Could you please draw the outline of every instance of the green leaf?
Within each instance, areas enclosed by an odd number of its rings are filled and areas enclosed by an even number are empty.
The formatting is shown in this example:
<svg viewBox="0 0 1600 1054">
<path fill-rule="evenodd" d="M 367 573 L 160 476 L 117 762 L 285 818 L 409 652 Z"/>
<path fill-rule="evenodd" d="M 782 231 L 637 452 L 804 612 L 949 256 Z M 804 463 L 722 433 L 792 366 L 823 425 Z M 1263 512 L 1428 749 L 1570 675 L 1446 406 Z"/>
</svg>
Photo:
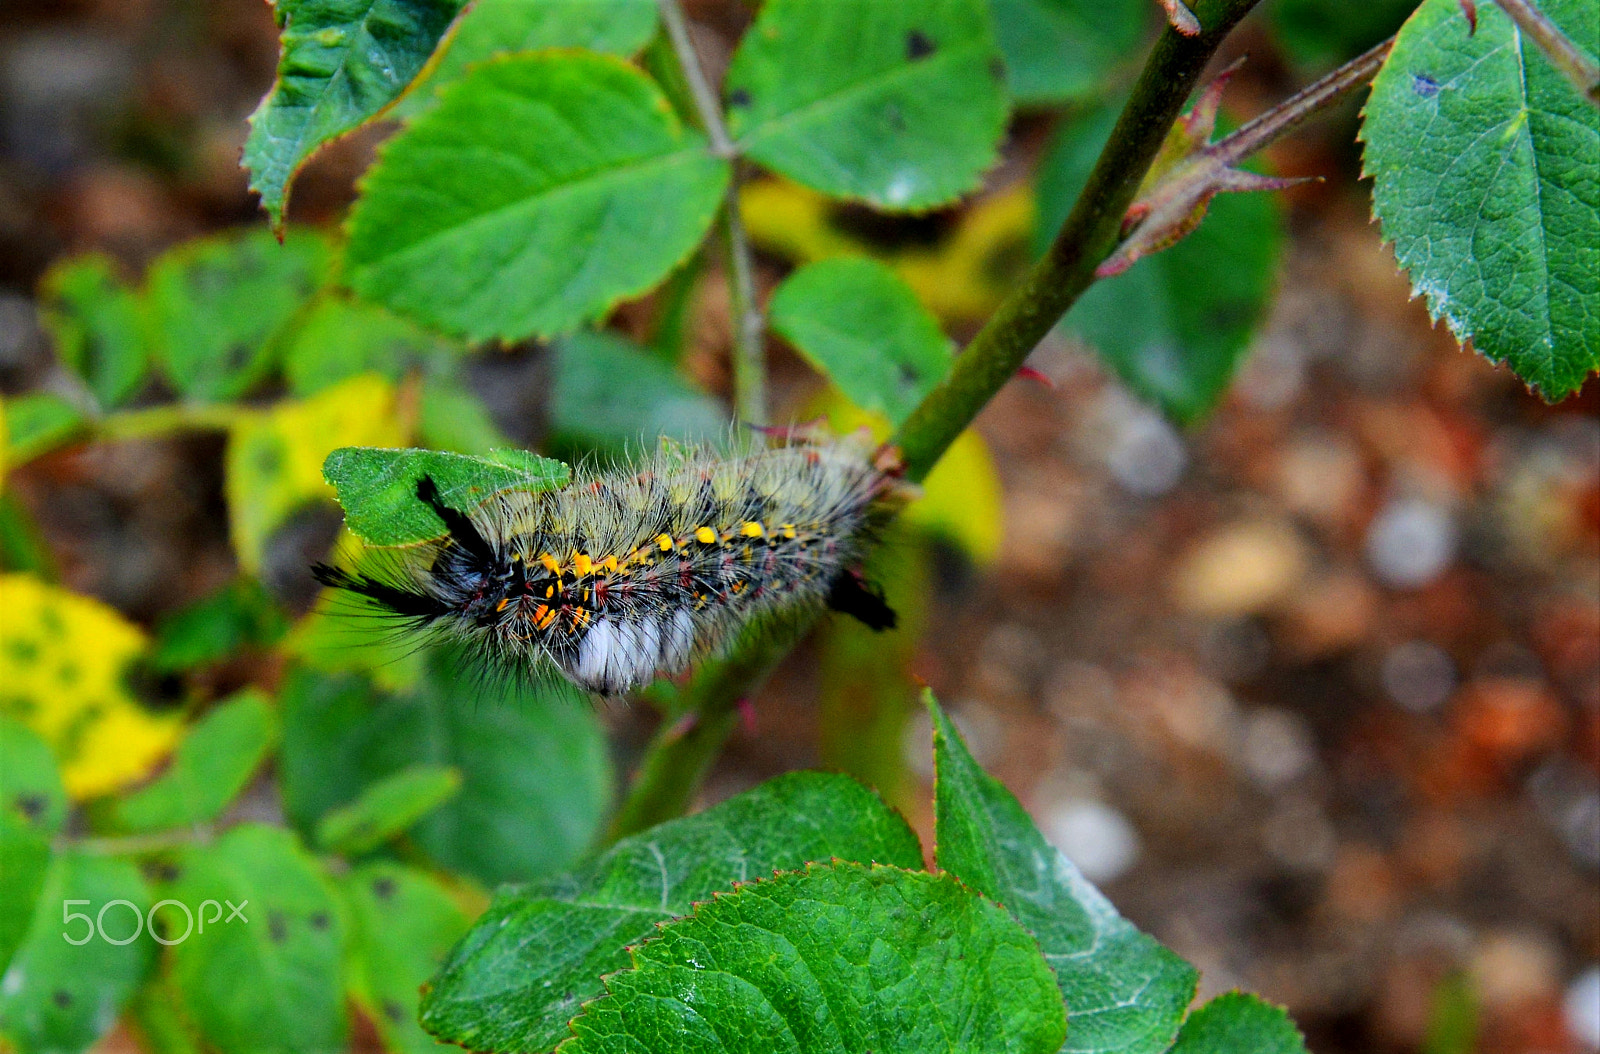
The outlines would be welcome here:
<svg viewBox="0 0 1600 1054">
<path fill-rule="evenodd" d="M 432 448 L 471 455 L 483 455 L 515 443 L 498 426 L 482 400 L 455 376 L 445 374 L 428 377 L 421 389 L 417 425 L 420 440 Z"/>
<path fill-rule="evenodd" d="M 998 43 L 1004 56 L 1011 95 L 1018 104 L 1057 103 L 1094 95 L 1112 72 L 1142 40 L 1149 25 L 1151 5 L 1145 0 L 990 0 Z"/>
<path fill-rule="evenodd" d="M 770 309 L 772 327 L 859 407 L 886 415 L 893 425 L 901 424 L 927 393 L 951 371 L 953 346 L 932 314 L 919 303 L 913 290 L 887 265 L 870 259 L 841 257 L 812 263 L 791 275 L 772 296 Z"/>
<path fill-rule="evenodd" d="M 29 727 L 10 717 L 0 716 L 0 823 L 17 825 L 45 836 L 52 836 L 60 831 L 67 811 L 67 798 L 56 763 L 47 743 Z"/>
<path fill-rule="evenodd" d="M 47 393 L 32 393 L 4 399 L 5 426 L 8 434 L 3 466 L 10 468 L 20 465 L 75 439 L 85 431 L 88 421 L 79 409 L 61 397 Z"/>
<path fill-rule="evenodd" d="M 919 781 L 910 777 L 905 760 L 906 731 L 920 693 L 912 669 L 929 625 L 929 608 L 933 593 L 933 546 L 903 517 L 887 525 L 862 566 L 862 574 L 879 589 L 898 619 L 894 628 L 876 632 L 854 619 L 827 619 L 818 630 L 818 759 L 821 766 L 854 775 L 896 804 L 917 808 L 925 801 Z"/>
<path fill-rule="evenodd" d="M 158 973 L 136 992 L 128 1007 L 126 1019 L 138 1040 L 138 1049 L 149 1054 L 207 1054 L 182 1009 L 180 997 L 169 975 Z"/>
<path fill-rule="evenodd" d="M 286 339 L 284 353 L 285 374 L 292 394 L 307 396 L 361 373 L 376 373 L 398 383 L 411 370 L 432 369 L 463 356 L 466 350 L 460 343 L 427 331 L 380 307 L 334 294 L 321 297 Z"/>
<path fill-rule="evenodd" d="M 1067 1021 L 1050 972 L 1031 937 L 998 906 L 975 895 L 949 876 L 838 862 L 755 882 L 696 906 L 693 915 L 664 925 L 657 936 L 633 950 L 633 968 L 607 977 L 608 996 L 586 1006 L 561 1054 L 716 1051 L 762 1054 L 778 1049 L 804 1054 L 910 1054 L 939 1050 L 984 1054 L 1054 1054 L 1066 1033 Z"/>
<path fill-rule="evenodd" d="M 1480 1015 L 1473 979 L 1464 971 L 1457 969 L 1445 974 L 1435 985 L 1431 1002 L 1426 1036 L 1420 1054 L 1474 1054 L 1479 1049 Z"/>
<path fill-rule="evenodd" d="M 0 492 L 0 572 L 29 572 L 44 582 L 54 582 L 60 579 L 59 569 L 50 545 L 35 518 L 17 498 L 14 490 Z M 0 435 L 0 477 L 5 472 L 6 439 Z M 0 431 L 5 426 L 0 420 Z M 0 417 L 4 407 L 0 406 Z"/>
<path fill-rule="evenodd" d="M 317 823 L 315 841 L 320 849 L 354 856 L 371 851 L 415 824 L 424 816 L 456 795 L 462 784 L 461 772 L 454 767 L 424 763 L 413 765 L 382 778 L 365 787 L 355 801 L 327 813 Z"/>
<path fill-rule="evenodd" d="M 126 830 L 138 832 L 167 829 L 216 819 L 246 784 L 277 741 L 277 719 L 265 694 L 248 688 L 212 710 L 193 727 L 179 745 L 170 766 L 151 784 L 115 804 L 116 822 Z"/>
<path fill-rule="evenodd" d="M 327 597 L 334 591 L 325 591 L 325 600 L 300 621 L 283 645 L 284 652 L 308 668 L 326 674 L 359 673 L 380 689 L 396 692 L 412 690 L 419 683 L 424 671 L 424 650 L 417 647 L 415 641 L 395 634 L 393 624 L 381 618 L 351 618 L 348 611 Z"/>
<path fill-rule="evenodd" d="M 656 28 L 656 0 L 477 0 L 458 22 L 432 72 L 408 91 L 398 110 L 412 116 L 432 106 L 438 91 L 461 78 L 470 67 L 499 54 L 560 48 L 579 49 L 629 58 L 646 44 Z"/>
<path fill-rule="evenodd" d="M 1354 5 L 1346 0 L 1278 0 L 1266 9 L 1279 41 L 1297 63 L 1314 68 L 1330 68 L 1355 57 L 1395 33 L 1418 4 L 1418 0 L 1369 0 Z"/>
<path fill-rule="evenodd" d="M 250 188 L 258 193 L 274 227 L 281 227 L 292 180 L 298 168 L 325 143 L 360 126 L 391 104 L 420 72 L 463 4 L 463 0 L 277 0 L 273 12 L 283 38 L 276 83 L 250 118 L 251 129 L 244 148 L 243 165 L 251 173 Z"/>
<path fill-rule="evenodd" d="M 1287 236 L 1279 202 L 1265 193 L 1217 194 L 1199 228 L 1168 249 L 1140 258 L 1126 273 L 1092 284 L 1061 324 L 1061 329 L 1085 340 L 1133 391 L 1181 423 L 1192 424 L 1207 416 L 1226 392 L 1268 307 Z M 1039 179 L 1036 251 L 1042 253 L 1069 212 L 1118 116 L 1117 107 L 1103 107 L 1066 123 L 1042 164 Z"/>
<path fill-rule="evenodd" d="M 80 376 L 103 410 L 115 407 L 137 391 L 146 373 L 147 359 L 137 294 L 122 281 L 113 261 L 100 253 L 69 258 L 48 271 L 40 284 L 42 322 L 54 340 L 59 359 Z"/>
<path fill-rule="evenodd" d="M 440 104 L 386 144 L 352 213 L 347 260 L 351 285 L 366 298 L 473 340 L 559 334 L 605 313 L 617 300 L 642 293 L 660 280 L 698 245 L 720 205 L 729 177 L 729 163 L 706 152 L 704 137 L 683 127 L 652 80 L 618 59 L 573 51 L 508 57 L 485 63 L 443 94 Z"/>
<path fill-rule="evenodd" d="M 1416 292 L 1426 297 L 1432 316 L 1445 318 L 1456 337 L 1493 361 L 1505 364 L 1550 401 L 1574 393 L 1600 363 L 1600 180 L 1594 176 L 1593 158 L 1600 155 L 1600 110 L 1579 96 L 1571 84 L 1493 3 L 1479 6 L 1477 32 L 1472 34 L 1456 0 L 1425 0 L 1404 27 L 1373 85 L 1362 128 L 1365 170 L 1374 178 L 1374 210 Z M 1587 0 L 1545 0 L 1539 7 L 1576 41 L 1593 45 L 1600 37 L 1600 8 Z"/>
<path fill-rule="evenodd" d="M 272 370 L 277 356 L 277 339 L 324 281 L 330 254 L 326 239 L 305 230 L 289 229 L 281 245 L 268 230 L 258 229 L 185 243 L 155 261 L 146 280 L 150 347 L 170 380 L 182 395 L 202 402 L 238 398 Z"/>
<path fill-rule="evenodd" d="M 553 347 L 553 376 L 549 405 L 550 427 L 562 447 L 620 452 L 663 436 L 681 440 L 714 439 L 727 433 L 728 416 L 719 401 L 693 387 L 671 364 L 626 340 L 609 333 L 581 331 L 560 339 Z"/>
<path fill-rule="evenodd" d="M 209 920 L 168 950 L 173 976 L 188 1013 L 210 1046 L 223 1054 L 342 1050 L 347 1034 L 340 975 L 344 923 L 330 883 L 315 860 L 282 828 L 247 823 L 231 829 L 212 844 L 187 848 L 179 858 L 180 875 L 168 895 L 196 910 L 197 919 Z M 222 903 L 219 922 L 201 907 L 206 900 Z M 242 908 L 243 917 L 230 917 L 229 904 Z"/>
<path fill-rule="evenodd" d="M 925 696 L 934 724 L 937 864 L 977 891 L 1005 905 L 1037 939 L 1066 999 L 1071 1028 L 1062 1052 L 1090 1054 L 1158 1054 L 1170 1045 L 1196 988 L 1197 973 L 1190 965 L 1127 922 L 1066 858 L 1046 841 L 1013 795 L 979 767 L 930 691 Z"/>
<path fill-rule="evenodd" d="M 473 1049 L 489 1051 L 549 1051 L 568 1034 L 566 1024 L 584 1003 L 604 992 L 601 976 L 628 965 L 627 947 L 652 936 L 658 923 L 689 912 L 694 903 L 748 880 L 834 858 L 915 868 L 921 866 L 921 848 L 903 819 L 866 788 L 845 776 L 819 773 L 789 773 L 696 815 L 668 822 L 620 841 L 595 861 L 553 882 L 501 892 L 453 953 L 424 997 L 422 1025 L 437 1036 Z"/>
<path fill-rule="evenodd" d="M 48 744 L 29 728 L 8 717 L 0 717 L 0 975 L 25 937 L 50 865 L 52 837 L 60 831 L 68 807 L 61 778 Z"/>
<path fill-rule="evenodd" d="M 1003 67 L 985 0 L 926 0 L 912 5 L 878 0 L 768 0 L 734 57 L 726 79 L 729 131 L 749 157 L 827 195 L 862 200 L 887 209 L 917 210 L 947 204 L 979 185 L 984 171 L 994 163 L 1006 123 L 1008 104 Z"/>
<path fill-rule="evenodd" d="M 150 967 L 154 946 L 144 924 L 151 897 L 135 866 L 125 861 L 67 851 L 52 861 L 42 894 L 37 898 L 26 936 L 0 980 L 0 1047 L 24 1054 L 84 1051 L 109 1030 Z"/>
<path fill-rule="evenodd" d="M 350 921 L 351 987 L 355 998 L 375 1024 L 386 1049 L 401 1054 L 420 1054 L 453 1049 L 429 1037 L 417 1023 L 419 990 L 466 928 L 468 920 L 439 881 L 419 870 L 381 861 L 356 868 L 342 878 L 339 885 Z"/>
<path fill-rule="evenodd" d="M 1170 1054 L 1239 1054 L 1247 1051 L 1251 1054 L 1305 1054 L 1306 1049 L 1303 1038 L 1283 1009 L 1264 1002 L 1256 996 L 1235 991 L 1218 996 L 1197 1009 L 1188 1017 Z"/>
<path fill-rule="evenodd" d="M 497 493 L 513 489 L 539 491 L 564 487 L 571 479 L 568 465 L 519 450 L 495 450 L 482 457 L 413 449 L 402 450 L 348 447 L 331 452 L 323 467 L 324 478 L 335 487 L 350 530 L 370 544 L 380 546 L 405 545 L 441 537 L 446 533 L 442 520 L 415 497 L 417 481 L 429 475 L 437 485 L 443 503 L 459 511 L 470 511 Z"/>
<path fill-rule="evenodd" d="M 159 621 L 148 662 L 156 672 L 166 674 L 186 671 L 225 660 L 250 647 L 268 647 L 281 639 L 288 627 L 283 613 L 256 580 L 240 576 L 215 593 Z"/>
<path fill-rule="evenodd" d="M 460 793 L 411 828 L 411 839 L 438 864 L 488 883 L 543 877 L 569 866 L 590 844 L 611 801 L 612 773 L 604 735 L 588 697 L 563 683 L 515 684 L 508 679 L 490 680 L 461 669 L 453 652 L 437 649 L 428 658 L 427 676 L 415 691 L 399 697 L 375 696 L 347 678 L 330 679 L 302 671 L 292 676 L 283 689 L 285 741 L 281 771 L 286 812 L 299 829 L 311 832 L 322 815 L 354 799 L 372 782 L 420 762 L 455 766 L 464 777 Z"/>
</svg>

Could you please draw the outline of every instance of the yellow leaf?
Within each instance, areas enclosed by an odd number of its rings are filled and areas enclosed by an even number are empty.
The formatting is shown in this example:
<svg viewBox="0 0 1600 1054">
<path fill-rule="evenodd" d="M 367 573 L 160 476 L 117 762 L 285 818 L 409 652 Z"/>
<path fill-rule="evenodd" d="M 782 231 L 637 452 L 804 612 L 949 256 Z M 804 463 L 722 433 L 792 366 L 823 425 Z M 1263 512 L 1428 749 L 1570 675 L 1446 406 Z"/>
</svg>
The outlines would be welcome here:
<svg viewBox="0 0 1600 1054">
<path fill-rule="evenodd" d="M 888 264 L 914 289 L 923 305 L 945 320 L 977 320 L 987 317 L 1027 269 L 1035 211 L 1032 192 L 1024 183 L 977 201 L 963 212 L 952 231 L 931 247 L 917 244 L 888 249 L 855 237 L 831 221 L 837 207 L 819 193 L 784 180 L 768 179 L 749 184 L 741 193 L 741 214 L 752 241 L 761 248 L 803 264 L 837 256 L 869 256 Z"/>
<path fill-rule="evenodd" d="M 143 778 L 178 740 L 182 722 L 174 715 L 150 715 L 136 702 L 124 683 L 125 668 L 148 646 L 145 633 L 104 603 L 51 586 L 26 573 L 0 576 L 0 712 L 26 723 L 50 743 L 60 762 L 66 790 L 76 799 L 105 794 Z"/>
<path fill-rule="evenodd" d="M 969 428 L 958 437 L 923 483 L 922 496 L 905 510 L 903 522 L 948 540 L 963 549 L 976 564 L 989 564 L 998 556 L 1003 540 L 1003 495 L 994 461 L 981 434 Z M 831 386 L 805 416 L 824 416 L 840 435 L 866 426 L 879 443 L 891 433 L 886 417 L 862 410 Z"/>
<path fill-rule="evenodd" d="M 365 374 L 347 379 L 304 400 L 286 401 L 263 413 L 246 417 L 233 427 L 227 450 L 225 491 L 229 509 L 231 538 L 242 569 L 251 574 L 259 574 L 266 538 L 295 512 L 321 498 L 333 501 L 335 492 L 324 482 L 320 468 L 329 451 L 342 446 L 400 447 L 405 436 L 397 417 L 394 386 L 377 375 Z"/>
</svg>

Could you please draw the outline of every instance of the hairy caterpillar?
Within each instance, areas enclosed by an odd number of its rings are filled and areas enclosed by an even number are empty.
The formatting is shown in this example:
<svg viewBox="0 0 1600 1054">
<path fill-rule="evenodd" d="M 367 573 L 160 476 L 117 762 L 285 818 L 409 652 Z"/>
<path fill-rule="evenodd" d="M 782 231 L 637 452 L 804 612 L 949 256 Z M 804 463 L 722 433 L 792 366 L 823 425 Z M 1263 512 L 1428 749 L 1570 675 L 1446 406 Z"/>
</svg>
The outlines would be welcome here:
<svg viewBox="0 0 1600 1054">
<path fill-rule="evenodd" d="M 426 545 L 388 551 L 354 571 L 318 564 L 312 570 L 318 581 L 363 597 L 384 613 L 472 645 L 493 664 L 520 672 L 551 665 L 580 687 L 603 696 L 621 695 L 660 676 L 676 674 L 725 643 L 737 629 L 751 621 L 831 607 L 879 629 L 894 626 L 894 613 L 854 570 L 876 527 L 891 510 L 903 486 L 856 442 L 821 442 L 789 436 L 789 445 L 726 456 L 709 447 L 668 449 L 636 465 L 601 471 L 578 469 L 571 484 L 556 491 L 503 491 L 468 512 L 447 507 L 430 477 L 420 479 L 416 493 L 443 521 L 447 534 Z"/>
</svg>

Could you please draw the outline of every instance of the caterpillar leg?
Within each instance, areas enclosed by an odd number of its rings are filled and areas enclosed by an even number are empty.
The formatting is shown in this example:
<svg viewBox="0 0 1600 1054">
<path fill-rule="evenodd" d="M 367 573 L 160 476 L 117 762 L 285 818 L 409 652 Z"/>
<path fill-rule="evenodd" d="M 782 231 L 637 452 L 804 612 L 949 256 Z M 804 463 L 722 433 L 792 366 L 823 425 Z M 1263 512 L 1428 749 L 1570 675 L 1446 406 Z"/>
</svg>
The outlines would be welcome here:
<svg viewBox="0 0 1600 1054">
<path fill-rule="evenodd" d="M 897 624 L 897 614 L 888 604 L 880 587 L 867 582 L 856 571 L 846 569 L 835 578 L 826 599 L 826 606 L 831 610 L 851 616 L 874 631 L 881 631 L 895 628 Z"/>
</svg>

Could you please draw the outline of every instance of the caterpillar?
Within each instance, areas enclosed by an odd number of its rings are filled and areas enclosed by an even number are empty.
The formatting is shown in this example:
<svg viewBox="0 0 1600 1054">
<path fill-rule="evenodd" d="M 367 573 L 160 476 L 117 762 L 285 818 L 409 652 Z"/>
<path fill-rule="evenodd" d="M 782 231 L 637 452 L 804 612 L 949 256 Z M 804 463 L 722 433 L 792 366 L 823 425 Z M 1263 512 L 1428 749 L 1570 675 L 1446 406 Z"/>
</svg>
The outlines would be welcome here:
<svg viewBox="0 0 1600 1054">
<path fill-rule="evenodd" d="M 350 570 L 319 563 L 311 569 L 319 582 L 347 592 L 408 625 L 462 641 L 497 668 L 517 673 L 552 667 L 576 685 L 601 697 L 617 697 L 718 651 L 746 624 L 830 608 L 853 616 L 875 629 L 892 628 L 896 615 L 856 570 L 866 546 L 906 490 L 893 472 L 874 463 L 866 446 L 854 441 L 821 441 L 787 434 L 787 444 L 729 455 L 711 446 L 665 449 L 639 463 L 606 469 L 578 467 L 570 484 L 557 490 L 500 492 L 468 511 L 448 507 L 431 477 L 420 478 L 415 493 L 441 519 L 446 532 L 433 543 L 391 550 Z"/>
</svg>

